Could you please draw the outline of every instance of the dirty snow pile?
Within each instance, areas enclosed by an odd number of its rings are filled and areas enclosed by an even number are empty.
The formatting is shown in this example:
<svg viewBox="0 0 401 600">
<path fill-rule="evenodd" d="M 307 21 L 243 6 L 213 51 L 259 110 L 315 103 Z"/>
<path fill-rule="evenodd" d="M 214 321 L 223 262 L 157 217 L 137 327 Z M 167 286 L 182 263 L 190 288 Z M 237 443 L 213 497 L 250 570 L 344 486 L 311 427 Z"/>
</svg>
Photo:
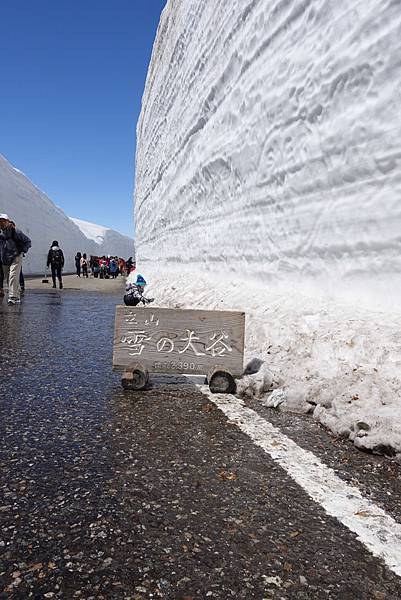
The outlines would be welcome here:
<svg viewBox="0 0 401 600">
<path fill-rule="evenodd" d="M 45 269 L 47 254 L 53 240 L 59 241 L 66 258 L 66 271 L 74 271 L 74 257 L 77 251 L 85 252 L 89 254 L 117 254 L 126 258 L 133 253 L 133 241 L 115 231 L 103 228 L 102 242 L 92 240 L 91 236 L 86 234 L 85 229 L 78 226 L 20 171 L 12 166 L 4 157 L 0 155 L 0 211 L 8 214 L 16 223 L 32 240 L 32 246 L 25 258 L 23 267 L 25 274 L 43 274 Z"/>
<path fill-rule="evenodd" d="M 335 431 L 349 435 L 359 445 L 367 447 L 390 446 L 401 452 L 400 370 L 401 224 L 401 14 L 398 3 L 388 0 L 329 2 L 322 0 L 299 1 L 169 0 L 161 17 L 145 87 L 137 133 L 135 211 L 137 257 L 142 270 L 157 279 L 155 294 L 163 302 L 239 308 L 248 312 L 247 355 L 261 355 L 268 370 L 250 377 L 243 393 L 256 393 L 261 400 L 301 410 L 314 410 L 314 415 Z M 278 390 L 267 398 L 268 387 Z"/>
<path fill-rule="evenodd" d="M 239 396 L 257 398 L 266 406 L 311 414 L 335 433 L 350 438 L 358 447 L 390 454 L 401 453 L 401 346 L 400 342 L 401 314 L 368 311 L 345 303 L 307 296 L 294 291 L 286 294 L 273 290 L 262 284 L 234 281 L 229 277 L 200 274 L 195 278 L 182 267 L 165 271 L 141 263 L 139 267 L 150 283 L 149 294 L 155 296 L 157 305 L 175 308 L 222 309 L 246 310 L 245 366 L 251 361 L 252 373 L 237 381 Z"/>
</svg>

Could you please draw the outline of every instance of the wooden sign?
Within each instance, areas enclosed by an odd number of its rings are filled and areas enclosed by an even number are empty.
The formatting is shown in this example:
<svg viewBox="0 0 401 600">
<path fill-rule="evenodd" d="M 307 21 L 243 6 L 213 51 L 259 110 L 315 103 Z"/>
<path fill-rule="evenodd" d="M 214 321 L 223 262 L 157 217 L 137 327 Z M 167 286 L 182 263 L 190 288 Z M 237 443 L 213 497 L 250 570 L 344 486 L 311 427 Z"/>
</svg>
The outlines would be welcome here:
<svg viewBox="0 0 401 600">
<path fill-rule="evenodd" d="M 150 307 L 138 307 L 116 306 L 113 363 L 113 371 L 123 371 L 137 364 L 153 373 L 194 374 L 205 375 L 217 367 L 225 369 L 235 376 L 241 376 L 243 372 L 245 317 L 244 312 L 227 311 L 187 310 Z"/>
</svg>

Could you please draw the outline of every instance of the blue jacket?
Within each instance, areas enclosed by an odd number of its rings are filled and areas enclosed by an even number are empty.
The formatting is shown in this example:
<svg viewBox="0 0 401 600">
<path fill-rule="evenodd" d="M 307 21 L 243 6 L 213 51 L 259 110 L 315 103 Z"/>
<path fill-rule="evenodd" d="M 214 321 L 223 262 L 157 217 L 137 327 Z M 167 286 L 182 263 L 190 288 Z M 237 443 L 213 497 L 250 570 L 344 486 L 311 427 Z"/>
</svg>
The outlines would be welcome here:
<svg viewBox="0 0 401 600">
<path fill-rule="evenodd" d="M 11 265 L 15 258 L 22 253 L 26 253 L 31 246 L 31 240 L 21 231 L 9 225 L 6 229 L 0 229 L 0 262 L 5 266 Z"/>
<path fill-rule="evenodd" d="M 118 266 L 115 260 L 111 260 L 109 264 L 109 267 L 110 273 L 115 273 L 117 270 Z"/>
</svg>

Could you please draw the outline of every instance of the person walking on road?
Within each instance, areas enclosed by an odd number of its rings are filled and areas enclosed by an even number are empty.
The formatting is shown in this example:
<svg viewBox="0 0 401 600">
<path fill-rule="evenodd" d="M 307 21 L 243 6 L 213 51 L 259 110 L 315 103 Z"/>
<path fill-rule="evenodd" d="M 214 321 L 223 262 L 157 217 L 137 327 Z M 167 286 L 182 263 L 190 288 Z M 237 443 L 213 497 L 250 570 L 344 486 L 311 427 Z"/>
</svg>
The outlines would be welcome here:
<svg viewBox="0 0 401 600">
<path fill-rule="evenodd" d="M 64 266 L 64 255 L 59 245 L 58 241 L 54 240 L 48 253 L 47 260 L 47 267 L 51 267 L 52 278 L 53 284 L 53 288 L 56 288 L 56 276 L 59 282 L 59 288 L 62 289 L 63 288 L 62 277 L 62 270 Z"/>
<path fill-rule="evenodd" d="M 25 280 L 22 268 L 22 265 L 19 278 L 20 294 L 21 295 L 23 295 L 25 292 Z M 10 220 L 11 225 L 15 228 L 16 226 L 15 222 L 11 221 Z M 0 287 L 2 288 L 3 286 L 2 284 Z M 1 280 L 1 284 L 3 283 Z M 1 274 L 0 276 L 1 278 Z"/>
<path fill-rule="evenodd" d="M 0 261 L 2 265 L 3 278 L 8 280 L 8 305 L 14 305 L 20 302 L 20 295 L 19 286 L 20 274 L 22 266 L 23 255 L 28 251 L 31 246 L 31 241 L 29 237 L 25 235 L 22 231 L 15 227 L 8 215 L 4 213 L 0 213 Z"/>
<path fill-rule="evenodd" d="M 81 252 L 77 252 L 75 259 L 76 273 L 78 277 L 81 277 L 81 256 L 82 258 Z"/>
</svg>

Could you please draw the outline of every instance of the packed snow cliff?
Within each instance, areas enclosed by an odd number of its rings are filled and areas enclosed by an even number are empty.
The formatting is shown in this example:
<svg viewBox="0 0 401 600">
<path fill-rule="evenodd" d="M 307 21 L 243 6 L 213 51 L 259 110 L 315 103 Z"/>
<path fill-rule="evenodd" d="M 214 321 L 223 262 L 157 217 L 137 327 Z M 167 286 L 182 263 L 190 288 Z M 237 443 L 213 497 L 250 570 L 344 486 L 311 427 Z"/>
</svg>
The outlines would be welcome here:
<svg viewBox="0 0 401 600">
<path fill-rule="evenodd" d="M 70 218 L 79 228 L 82 232 L 89 240 L 93 240 L 97 245 L 94 254 L 101 255 L 116 255 L 120 257 L 127 258 L 133 255 L 134 251 L 134 243 L 133 239 L 118 232 L 110 228 L 95 224 L 76 218 Z"/>
<path fill-rule="evenodd" d="M 77 225 L 22 173 L 11 165 L 4 157 L 0 155 L 0 212 L 5 212 L 15 221 L 17 226 L 32 239 L 32 247 L 25 258 L 23 266 L 25 274 L 43 274 L 45 269 L 47 253 L 53 240 L 58 240 L 64 252 L 66 259 L 66 271 L 74 271 L 74 257 L 77 251 L 83 253 L 100 255 L 110 254 L 127 257 L 133 254 L 133 240 L 112 230 L 89 224 L 102 230 L 103 234 L 99 240 L 95 240 L 85 232 L 85 228 Z"/>
<path fill-rule="evenodd" d="M 313 411 L 316 418 L 366 448 L 390 447 L 401 453 L 401 346 L 400 342 L 401 248 L 401 13 L 397 2 L 386 0 L 359 2 L 231 0 L 169 0 L 161 17 L 145 87 L 137 133 L 135 212 L 137 257 L 141 268 L 152 276 L 160 301 L 172 304 L 241 308 L 248 312 L 247 355 L 259 354 L 266 366 L 240 389 L 242 394 L 253 393 L 272 405 Z"/>
</svg>

